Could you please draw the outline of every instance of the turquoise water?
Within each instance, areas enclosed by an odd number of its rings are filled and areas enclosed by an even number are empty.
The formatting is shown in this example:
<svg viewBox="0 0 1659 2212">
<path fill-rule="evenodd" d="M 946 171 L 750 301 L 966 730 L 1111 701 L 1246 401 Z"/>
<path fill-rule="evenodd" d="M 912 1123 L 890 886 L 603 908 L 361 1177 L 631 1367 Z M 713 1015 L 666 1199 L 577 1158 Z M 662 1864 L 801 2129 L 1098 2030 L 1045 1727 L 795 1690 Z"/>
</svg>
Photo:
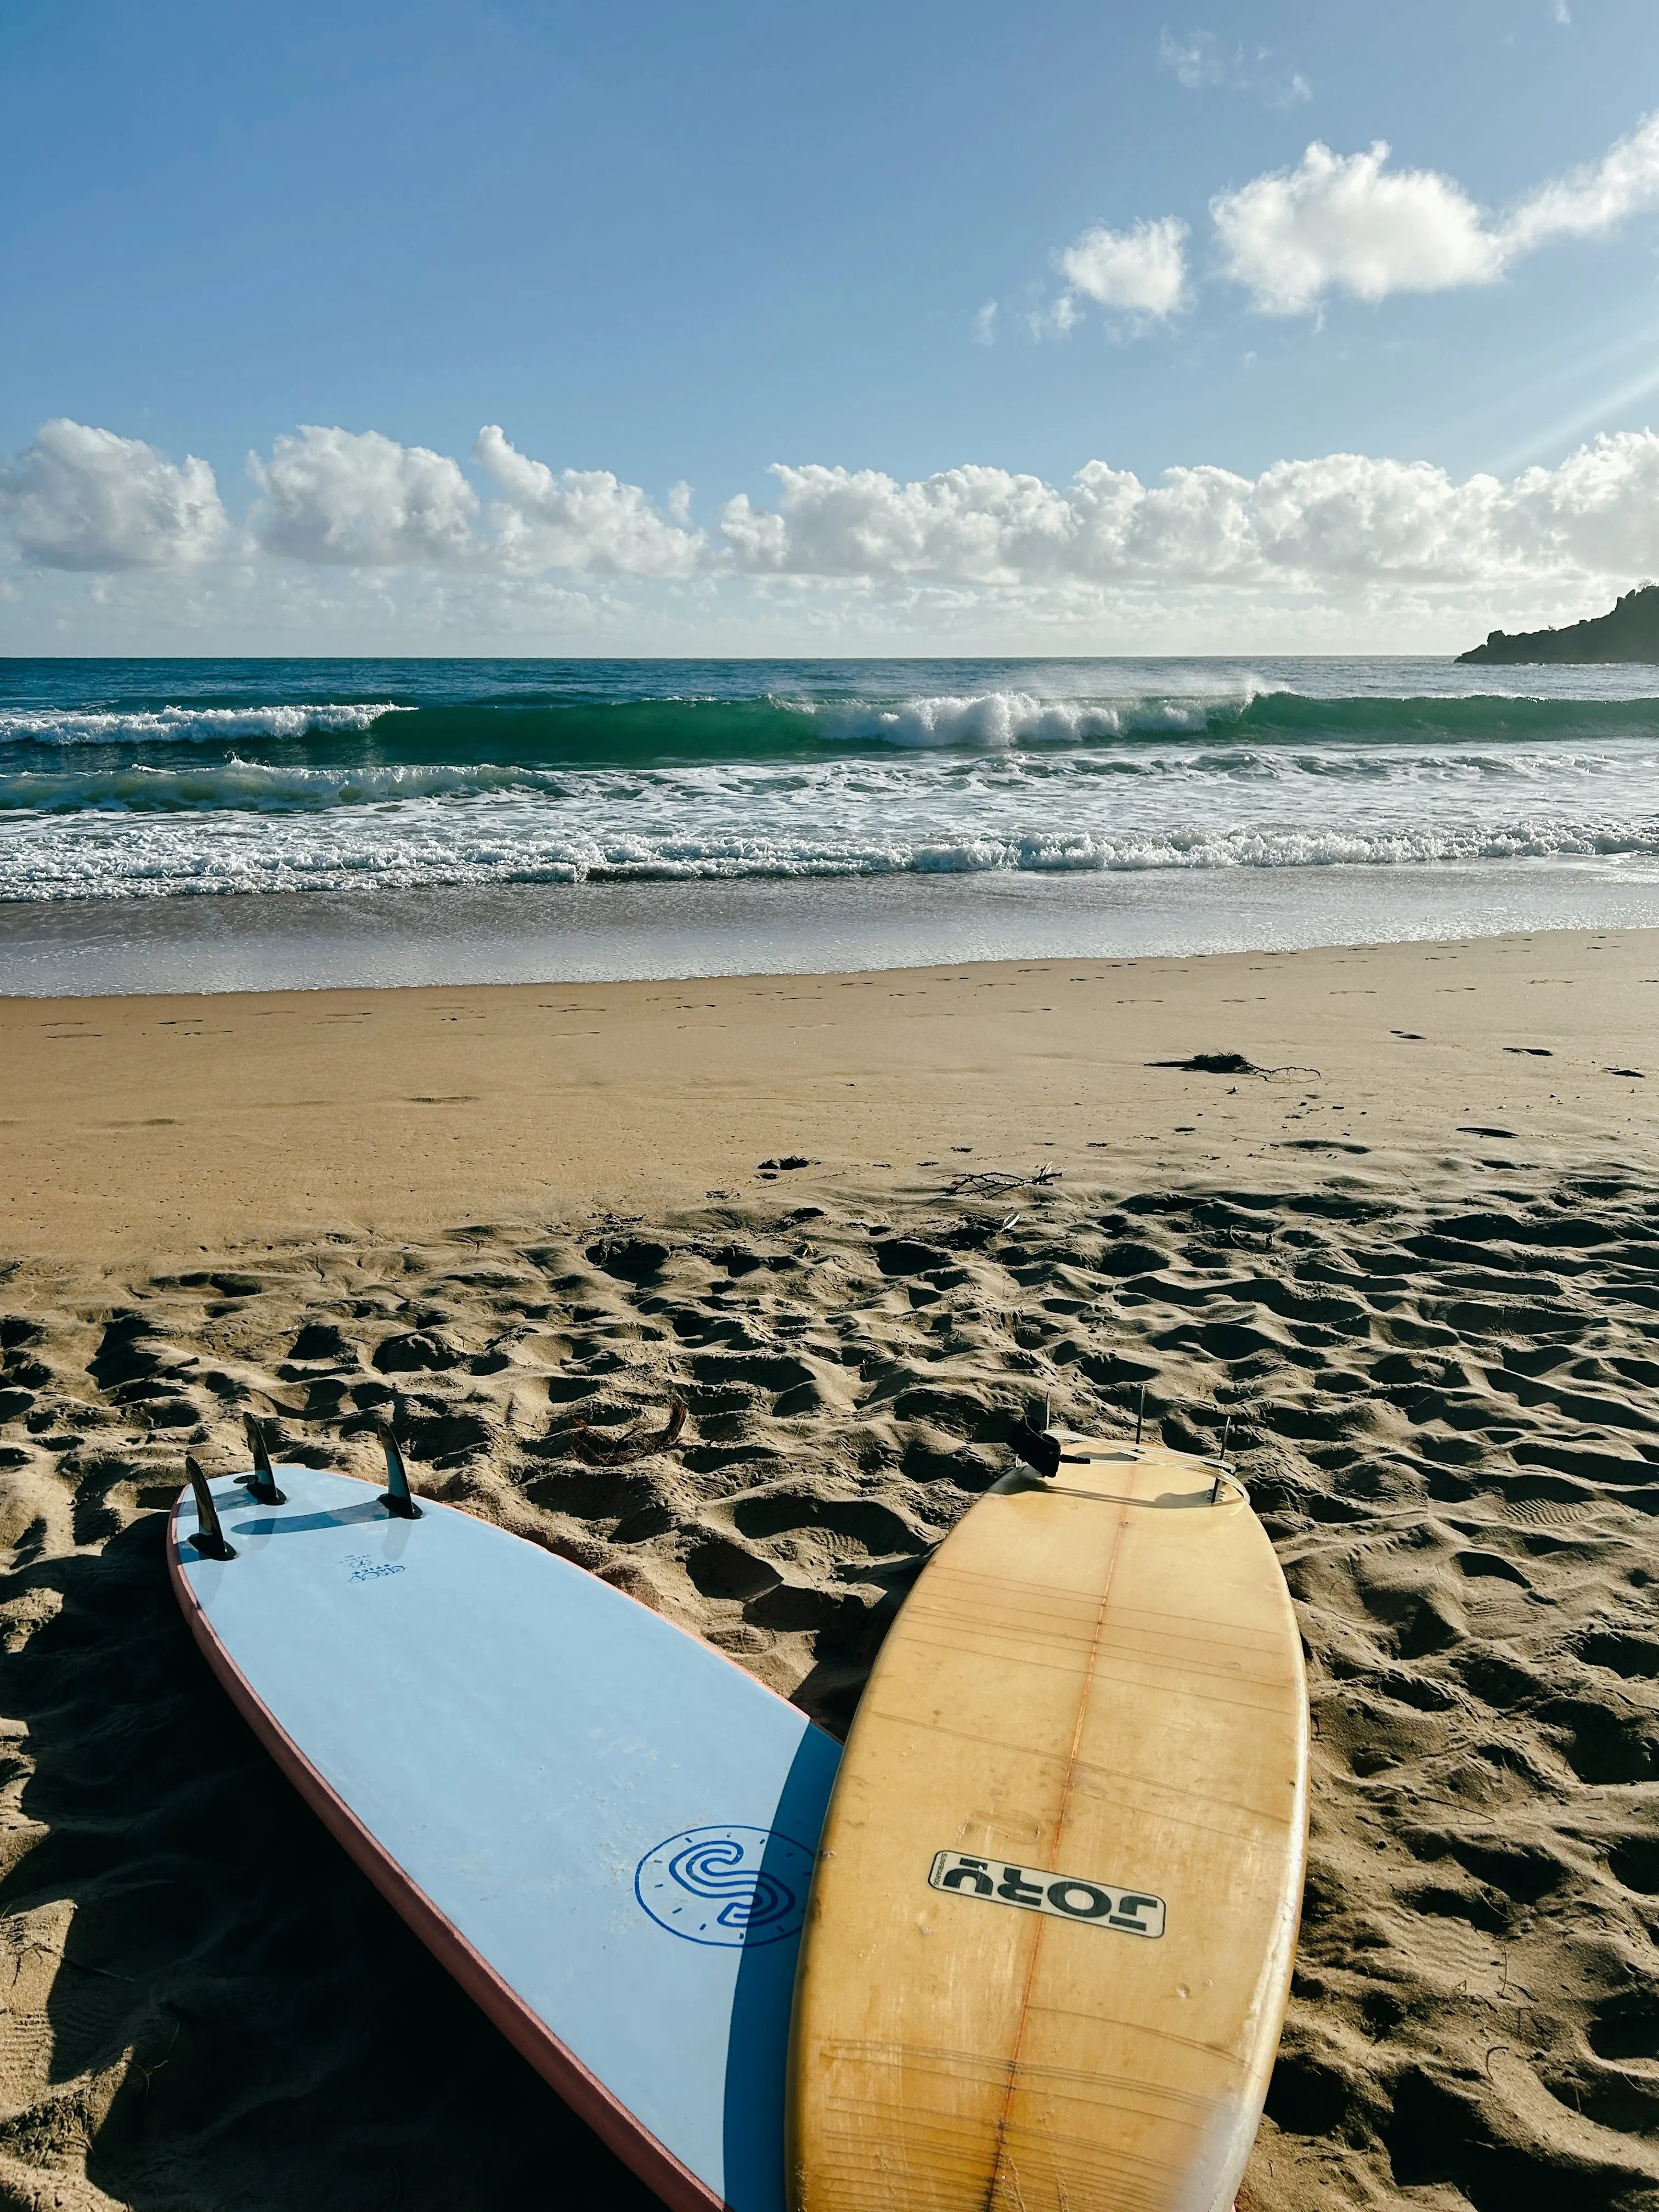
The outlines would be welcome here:
<svg viewBox="0 0 1659 2212">
<path fill-rule="evenodd" d="M 1442 660 L 618 662 L 471 661 L 14 661 L 0 664 L 0 898 L 15 901 L 545 883 L 917 874 L 1452 866 L 1564 857 L 1608 863 L 1659 852 L 1659 669 L 1460 670 Z"/>
<path fill-rule="evenodd" d="M 889 966 L 951 959 L 1189 951 L 1659 921 L 1659 668 L 1458 669 L 1445 660 L 1331 659 L 855 662 L 86 660 L 0 661 L 0 991 L 86 991 L 711 973 Z"/>
</svg>

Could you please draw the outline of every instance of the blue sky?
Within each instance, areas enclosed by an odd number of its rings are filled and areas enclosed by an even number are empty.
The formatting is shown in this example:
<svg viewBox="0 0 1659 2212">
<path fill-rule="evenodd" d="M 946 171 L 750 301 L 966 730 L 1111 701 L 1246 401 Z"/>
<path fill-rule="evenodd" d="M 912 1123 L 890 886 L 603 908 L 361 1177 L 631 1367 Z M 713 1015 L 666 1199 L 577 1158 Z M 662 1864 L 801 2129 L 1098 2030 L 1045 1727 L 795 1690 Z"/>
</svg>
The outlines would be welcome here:
<svg viewBox="0 0 1659 2212">
<path fill-rule="evenodd" d="M 136 7 L 66 0 L 0 21 L 12 194 L 0 270 L 12 337 L 0 376 L 0 649 L 415 649 L 630 650 L 985 649 L 1325 649 L 1462 641 L 1470 623 L 1579 611 L 1659 560 L 1659 458 L 1630 440 L 1659 416 L 1659 14 L 1633 0 L 1206 8 L 708 4 Z M 1187 484 L 1210 520 L 1124 504 L 1123 475 L 1154 493 L 1168 469 L 1222 471 L 1255 489 Z M 1262 489 L 1264 471 L 1344 454 L 1392 465 L 1389 478 L 1340 471 Z M 1111 471 L 1109 525 L 1067 489 L 1091 462 Z M 1522 471 L 1559 471 L 1601 433 L 1626 444 L 1528 493 Z M 481 425 L 500 425 L 513 464 L 474 459 Z M 1501 516 L 1467 487 L 1485 471 L 1512 489 Z M 294 444 L 302 424 L 344 434 L 329 446 Z"/>
</svg>

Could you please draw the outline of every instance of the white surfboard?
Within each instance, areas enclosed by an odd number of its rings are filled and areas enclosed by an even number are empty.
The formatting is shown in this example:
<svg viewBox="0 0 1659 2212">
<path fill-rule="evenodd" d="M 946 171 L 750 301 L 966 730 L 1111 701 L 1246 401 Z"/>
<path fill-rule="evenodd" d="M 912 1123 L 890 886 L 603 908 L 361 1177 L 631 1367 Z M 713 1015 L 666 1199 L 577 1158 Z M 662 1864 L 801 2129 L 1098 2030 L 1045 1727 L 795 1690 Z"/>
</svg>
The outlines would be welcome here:
<svg viewBox="0 0 1659 2212">
<path fill-rule="evenodd" d="M 423 1499 L 410 1518 L 368 1485 L 340 1474 L 283 1465 L 273 1472 L 280 1504 L 249 1495 L 258 1474 L 204 1484 L 221 1528 L 217 1542 L 187 1489 L 172 1518 L 169 1570 L 186 1619 L 210 1663 L 256 1734 L 346 1849 L 512 2042 L 649 2185 L 673 2207 L 783 2212 L 782 2109 L 788 2023 L 801 1917 L 839 1747 L 800 1713 L 707 1645 L 583 1571 L 465 1513 Z"/>
</svg>

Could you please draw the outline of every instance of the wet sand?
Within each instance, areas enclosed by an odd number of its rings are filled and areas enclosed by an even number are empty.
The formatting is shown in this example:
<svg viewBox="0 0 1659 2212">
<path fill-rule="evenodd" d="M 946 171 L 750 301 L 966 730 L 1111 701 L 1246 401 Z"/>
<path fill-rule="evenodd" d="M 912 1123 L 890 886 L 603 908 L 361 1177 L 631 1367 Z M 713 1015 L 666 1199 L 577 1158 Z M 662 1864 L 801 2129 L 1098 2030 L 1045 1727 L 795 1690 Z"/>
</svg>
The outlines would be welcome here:
<svg viewBox="0 0 1659 2212">
<path fill-rule="evenodd" d="M 1315 1733 L 1312 1864 L 1295 2000 L 1242 2212 L 1402 2204 L 1480 2212 L 1551 2200 L 1620 2212 L 1659 2206 L 1659 1443 L 1656 936 L 1617 933 L 1207 959 L 1035 963 L 844 977 L 0 1004 L 5 1177 L 0 1290 L 0 1936 L 12 1970 L 0 2026 L 0 2204 L 92 2208 L 582 2206 L 645 2201 L 466 2003 L 295 1801 L 214 1688 L 178 1620 L 161 1568 L 161 1529 L 186 1445 L 215 1467 L 239 1464 L 240 1411 L 259 1413 L 288 1457 L 370 1470 L 373 1417 L 393 1413 L 422 1487 L 532 1535 L 708 1637 L 837 1731 L 927 1549 L 1006 1463 L 1006 1430 L 1035 1395 L 1076 1426 L 1121 1431 L 1139 1389 L 1168 1442 L 1210 1449 L 1230 1412 L 1238 1462 L 1282 1555 L 1308 1643 Z M 677 1451 L 613 1469 L 577 1460 L 570 1426 L 653 1418 L 677 1395 L 692 1416 Z M 1196 1053 L 1241 1053 L 1269 1075 L 1147 1066 Z"/>
<path fill-rule="evenodd" d="M 1512 1170 L 1571 1152 L 1633 1158 L 1650 1138 L 1647 1079 L 1659 1086 L 1659 938 L 1633 931 L 1115 963 L 1052 961 L 823 976 L 73 1000 L 0 999 L 0 1139 L 8 1157 L 0 1250 L 95 1266 L 317 1231 L 424 1237 L 469 1221 L 576 1219 L 605 1209 L 653 1214 L 720 1195 L 760 1197 L 766 1158 L 806 1153 L 820 1180 L 921 1200 L 963 1163 L 1054 1166 L 1108 1189 L 1126 1176 L 1245 1173 L 1295 1184 L 1320 1162 L 1370 1176 Z M 1211 1050 L 1236 1051 L 1278 1074 L 1241 1082 L 1147 1064 Z"/>
</svg>

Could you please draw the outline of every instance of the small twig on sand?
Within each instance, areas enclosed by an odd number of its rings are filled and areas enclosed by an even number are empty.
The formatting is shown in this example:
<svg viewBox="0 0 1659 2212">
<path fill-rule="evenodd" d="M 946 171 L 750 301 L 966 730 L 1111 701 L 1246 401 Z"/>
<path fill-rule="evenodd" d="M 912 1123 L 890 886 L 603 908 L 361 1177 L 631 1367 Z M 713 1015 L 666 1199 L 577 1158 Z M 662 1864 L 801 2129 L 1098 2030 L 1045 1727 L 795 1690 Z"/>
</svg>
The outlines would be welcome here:
<svg viewBox="0 0 1659 2212">
<path fill-rule="evenodd" d="M 586 1421 L 577 1421 L 567 1433 L 574 1453 L 591 1465 L 614 1465 L 642 1458 L 671 1449 L 678 1439 L 687 1418 L 687 1407 L 683 1401 L 672 1402 L 667 1420 L 662 1430 L 652 1433 L 635 1427 L 613 1438 L 592 1430 Z"/>
<path fill-rule="evenodd" d="M 982 1170 L 957 1177 L 947 1186 L 947 1194 L 955 1195 L 973 1192 L 994 1193 L 1012 1190 L 1030 1185 L 1043 1185 L 1060 1179 L 1060 1170 L 1046 1164 L 1028 1173 L 999 1170 Z"/>
<path fill-rule="evenodd" d="M 1182 1058 L 1156 1060 L 1144 1064 L 1149 1067 L 1177 1069 L 1186 1072 L 1233 1075 L 1249 1075 L 1265 1079 L 1287 1073 L 1310 1073 L 1322 1080 L 1322 1070 L 1294 1063 L 1268 1066 L 1258 1066 L 1237 1052 L 1205 1052 Z"/>
</svg>

